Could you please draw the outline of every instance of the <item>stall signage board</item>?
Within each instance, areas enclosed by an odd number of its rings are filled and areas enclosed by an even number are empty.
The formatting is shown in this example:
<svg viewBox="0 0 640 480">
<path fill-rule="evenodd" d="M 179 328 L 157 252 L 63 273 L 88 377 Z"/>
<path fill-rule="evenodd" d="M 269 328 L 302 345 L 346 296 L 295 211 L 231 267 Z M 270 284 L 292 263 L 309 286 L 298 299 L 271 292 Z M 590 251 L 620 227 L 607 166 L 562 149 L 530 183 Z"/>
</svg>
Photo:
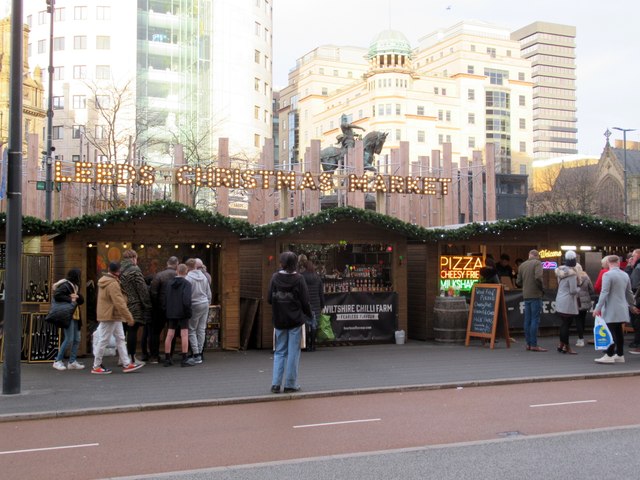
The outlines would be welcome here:
<svg viewBox="0 0 640 480">
<path fill-rule="evenodd" d="M 477 283 L 480 277 L 480 269 L 483 267 L 482 258 L 478 256 L 466 256 L 442 255 L 440 258 L 440 290 L 448 291 L 450 287 L 460 291 L 471 291 L 475 283 Z"/>
<path fill-rule="evenodd" d="M 472 337 L 486 339 L 490 340 L 490 349 L 494 348 L 499 323 L 502 329 L 502 333 L 506 341 L 507 348 L 510 348 L 510 337 L 506 306 L 503 286 L 499 284 L 476 284 L 472 290 L 465 345 L 468 346 Z"/>
<path fill-rule="evenodd" d="M 348 292 L 348 293 L 325 294 L 325 307 L 323 312 L 331 317 L 331 324 L 335 337 L 335 341 L 394 341 L 397 322 L 397 292 Z"/>
</svg>

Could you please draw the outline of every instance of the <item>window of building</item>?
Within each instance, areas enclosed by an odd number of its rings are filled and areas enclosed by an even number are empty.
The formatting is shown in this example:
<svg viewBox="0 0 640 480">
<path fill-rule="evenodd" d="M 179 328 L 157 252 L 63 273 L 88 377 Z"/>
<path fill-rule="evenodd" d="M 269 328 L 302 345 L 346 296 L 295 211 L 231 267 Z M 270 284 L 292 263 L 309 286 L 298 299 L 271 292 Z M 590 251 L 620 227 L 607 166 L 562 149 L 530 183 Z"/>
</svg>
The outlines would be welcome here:
<svg viewBox="0 0 640 480">
<path fill-rule="evenodd" d="M 520 167 L 520 174 L 522 175 L 526 175 L 527 173 L 527 166 L 525 164 L 521 164 Z"/>
<path fill-rule="evenodd" d="M 468 100 L 473 101 L 475 100 L 475 90 L 473 89 L 469 89 L 468 92 Z"/>
<path fill-rule="evenodd" d="M 73 68 L 73 78 L 76 79 L 86 79 L 86 65 L 75 65 Z"/>
<path fill-rule="evenodd" d="M 434 94 L 438 95 L 439 93 L 439 87 L 434 87 Z"/>
<path fill-rule="evenodd" d="M 444 136 L 443 134 L 439 134 L 438 137 L 438 144 L 441 145 L 444 143 Z"/>
<path fill-rule="evenodd" d="M 264 122 L 267 123 L 268 123 L 270 115 L 268 110 L 264 110 Z"/>
<path fill-rule="evenodd" d="M 445 96 L 446 96 L 447 92 L 446 94 L 447 91 L 446 88 L 442 88 L 442 95 Z"/>
<path fill-rule="evenodd" d="M 27 15 L 26 20 L 27 25 L 31 28 L 33 25 L 32 26 L 33 16 L 31 15 Z"/>
<path fill-rule="evenodd" d="M 417 133 L 417 141 L 420 143 L 424 143 L 425 141 L 425 131 L 423 130 L 419 130 Z"/>
<path fill-rule="evenodd" d="M 27 48 L 27 56 L 30 57 L 32 56 L 32 44 L 30 43 L 28 43 Z"/>
<path fill-rule="evenodd" d="M 265 28 L 264 31 L 264 39 L 268 44 L 270 40 L 270 33 L 268 28 Z"/>
<path fill-rule="evenodd" d="M 445 120 L 448 122 L 452 121 L 451 120 L 451 111 L 447 110 L 445 113 Z"/>
<path fill-rule="evenodd" d="M 46 40 L 38 40 L 37 45 L 37 52 L 38 54 L 42 54 L 46 53 Z"/>
<path fill-rule="evenodd" d="M 54 80 L 64 80 L 64 67 L 54 67 Z"/>
<path fill-rule="evenodd" d="M 353 77 L 353 73 L 352 71 L 348 71 L 347 74 L 347 78 L 351 78 Z"/>
<path fill-rule="evenodd" d="M 110 108 L 110 106 L 111 100 L 109 95 L 96 95 L 96 100 L 95 98 L 96 106 L 97 108 L 101 109 L 105 109 Z"/>
<path fill-rule="evenodd" d="M 507 57 L 511 57 L 511 50 L 506 50 L 506 55 Z"/>
<path fill-rule="evenodd" d="M 55 140 L 59 140 L 63 139 L 63 133 L 64 129 L 63 126 L 53 126 L 52 129 L 52 139 Z"/>
<path fill-rule="evenodd" d="M 257 148 L 261 147 L 260 146 L 260 135 L 258 134 L 254 134 L 254 146 Z"/>
<path fill-rule="evenodd" d="M 438 120 L 441 121 L 444 119 L 444 111 L 442 110 L 438 110 Z"/>
<path fill-rule="evenodd" d="M 323 96 L 327 96 L 328 94 L 328 88 L 326 87 L 322 87 L 321 94 Z"/>
<path fill-rule="evenodd" d="M 38 25 L 43 25 L 46 23 L 47 13 L 46 11 L 41 11 L 39 12 L 38 13 Z"/>
<path fill-rule="evenodd" d="M 471 124 L 475 124 L 475 113 L 468 113 L 468 123 Z"/>
<path fill-rule="evenodd" d="M 520 95 L 519 98 L 519 106 L 526 106 L 526 100 L 524 95 Z"/>
<path fill-rule="evenodd" d="M 96 16 L 97 20 L 111 20 L 111 8 L 108 6 L 99 6 L 97 7 L 96 8 Z"/>
<path fill-rule="evenodd" d="M 261 34 L 261 25 L 259 22 L 255 22 L 254 28 L 254 32 L 256 36 L 260 36 Z"/>
<path fill-rule="evenodd" d="M 426 115 L 425 114 L 425 107 L 421 105 L 417 106 L 417 115 L 422 116 Z"/>
<path fill-rule="evenodd" d="M 519 121 L 519 128 L 521 129 L 525 129 L 526 127 L 526 119 L 520 118 Z"/>
<path fill-rule="evenodd" d="M 378 105 L 378 114 L 379 116 L 383 116 L 384 114 L 384 106 L 385 105 L 382 104 Z"/>
<path fill-rule="evenodd" d="M 66 15 L 66 11 L 65 7 L 56 7 L 54 11 L 54 21 L 56 22 L 60 22 L 65 20 Z"/>
<path fill-rule="evenodd" d="M 259 50 L 255 50 L 254 53 L 254 62 L 260 64 L 261 54 Z"/>
<path fill-rule="evenodd" d="M 82 125 L 73 125 L 72 130 L 72 138 L 75 139 L 79 139 L 84 132 L 85 127 Z"/>
<path fill-rule="evenodd" d="M 468 140 L 468 147 L 471 148 L 475 148 L 476 144 L 475 137 L 469 137 Z"/>
<path fill-rule="evenodd" d="M 324 75 L 324 68 L 322 67 L 319 68 L 319 73 L 320 75 Z"/>
<path fill-rule="evenodd" d="M 87 20 L 87 6 L 75 6 L 74 9 L 74 20 Z"/>
<path fill-rule="evenodd" d="M 470 50 L 473 52 L 477 51 L 476 50 L 476 45 L 472 44 L 470 46 Z"/>
<path fill-rule="evenodd" d="M 518 75 L 518 80 L 521 81 L 525 81 L 525 73 L 523 72 L 519 72 Z"/>
<path fill-rule="evenodd" d="M 401 115 L 401 104 L 396 104 L 395 107 L 395 114 L 397 115 Z"/>
<path fill-rule="evenodd" d="M 335 77 L 339 76 L 339 74 L 338 70 L 334 69 L 333 72 L 333 76 L 337 76 Z"/>
<path fill-rule="evenodd" d="M 53 39 L 53 50 L 56 51 L 61 51 L 65 49 L 65 38 L 63 37 L 57 37 Z"/>
<path fill-rule="evenodd" d="M 75 154 L 73 155 L 72 156 L 72 162 L 79 162 L 80 160 L 80 155 Z"/>
<path fill-rule="evenodd" d="M 508 71 L 502 70 L 485 68 L 485 73 L 484 71 L 485 76 L 489 77 L 491 84 L 500 85 L 504 84 L 504 80 L 508 79 Z"/>
<path fill-rule="evenodd" d="M 96 68 L 96 79 L 110 79 L 110 66 L 108 65 L 97 65 Z"/>
<path fill-rule="evenodd" d="M 73 101 L 73 108 L 76 109 L 85 109 L 86 107 L 86 96 L 84 95 L 75 95 L 72 97 Z"/>
<path fill-rule="evenodd" d="M 487 54 L 492 58 L 496 58 L 496 50 L 495 48 L 487 47 Z"/>
<path fill-rule="evenodd" d="M 255 79 L 254 77 L 254 90 L 259 92 L 260 90 L 260 83 L 261 85 L 260 79 L 256 77 Z"/>
<path fill-rule="evenodd" d="M 470 74 L 474 74 L 475 68 L 474 70 L 474 65 L 468 65 L 467 68 L 467 73 Z"/>
<path fill-rule="evenodd" d="M 260 107 L 258 106 L 254 106 L 254 119 L 259 119 L 260 109 Z"/>
<path fill-rule="evenodd" d="M 102 139 L 106 138 L 106 127 L 102 125 L 96 125 L 95 128 L 95 139 Z"/>
<path fill-rule="evenodd" d="M 109 50 L 110 48 L 110 36 L 97 36 L 96 39 L 96 49 L 101 50 Z"/>
<path fill-rule="evenodd" d="M 446 143 L 451 143 L 451 135 L 446 135 Z"/>
<path fill-rule="evenodd" d="M 57 109 L 64 109 L 64 97 L 62 96 L 56 96 L 52 97 L 52 107 L 54 110 Z"/>
<path fill-rule="evenodd" d="M 363 118 L 363 111 L 361 108 L 358 112 L 358 117 L 359 119 Z"/>
<path fill-rule="evenodd" d="M 266 81 L 264 84 L 264 95 L 268 95 L 269 93 L 269 85 Z"/>
<path fill-rule="evenodd" d="M 74 49 L 77 50 L 86 49 L 87 47 L 87 37 L 83 35 L 81 36 L 74 36 Z"/>
<path fill-rule="evenodd" d="M 401 141 L 401 131 L 400 129 L 396 129 L 395 132 L 396 141 Z"/>
<path fill-rule="evenodd" d="M 385 114 L 387 115 L 391 115 L 392 113 L 392 105 L 390 104 L 386 104 L 385 107 Z"/>
<path fill-rule="evenodd" d="M 521 141 L 520 143 L 519 141 L 519 151 L 522 153 L 526 153 L 526 142 Z"/>
</svg>

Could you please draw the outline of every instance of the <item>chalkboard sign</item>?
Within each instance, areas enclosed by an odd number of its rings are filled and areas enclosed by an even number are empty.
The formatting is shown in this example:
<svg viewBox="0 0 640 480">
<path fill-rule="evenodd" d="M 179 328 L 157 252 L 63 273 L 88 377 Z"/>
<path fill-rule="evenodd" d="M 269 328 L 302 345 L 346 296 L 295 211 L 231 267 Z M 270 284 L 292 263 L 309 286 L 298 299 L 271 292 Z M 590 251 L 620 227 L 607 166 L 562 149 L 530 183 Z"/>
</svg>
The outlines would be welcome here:
<svg viewBox="0 0 640 480">
<path fill-rule="evenodd" d="M 494 348 L 497 328 L 501 323 L 503 333 L 507 347 L 510 347 L 510 337 L 503 286 L 500 284 L 475 284 L 472 290 L 465 345 L 469 345 L 471 337 L 475 337 L 490 340 L 492 349 Z"/>
</svg>

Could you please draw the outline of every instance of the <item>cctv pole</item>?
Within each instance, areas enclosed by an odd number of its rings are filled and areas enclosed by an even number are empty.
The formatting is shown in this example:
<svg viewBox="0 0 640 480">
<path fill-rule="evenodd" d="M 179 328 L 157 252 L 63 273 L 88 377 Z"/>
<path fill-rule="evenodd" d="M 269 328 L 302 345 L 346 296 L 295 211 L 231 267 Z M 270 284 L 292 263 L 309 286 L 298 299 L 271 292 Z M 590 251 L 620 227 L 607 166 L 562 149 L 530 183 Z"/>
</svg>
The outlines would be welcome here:
<svg viewBox="0 0 640 480">
<path fill-rule="evenodd" d="M 47 10 L 50 14 L 49 51 L 48 80 L 48 98 L 47 121 L 47 141 L 46 148 L 45 169 L 46 175 L 45 180 L 45 218 L 48 222 L 52 222 L 52 196 L 53 188 L 52 173 L 53 151 L 52 143 L 53 125 L 53 75 L 54 71 L 53 62 L 54 32 L 54 20 L 55 0 L 46 0 L 47 6 Z"/>
<path fill-rule="evenodd" d="M 7 172 L 7 214 L 6 237 L 6 268 L 4 318 L 4 352 L 5 360 L 3 368 L 3 395 L 19 394 L 21 390 L 21 370 L 20 359 L 22 347 L 21 336 L 21 291 L 22 277 L 21 273 L 22 225 L 22 149 L 23 139 L 22 135 L 23 81 L 23 19 L 22 0 L 13 0 L 11 14 L 10 81 L 10 101 L 9 136 Z"/>
</svg>

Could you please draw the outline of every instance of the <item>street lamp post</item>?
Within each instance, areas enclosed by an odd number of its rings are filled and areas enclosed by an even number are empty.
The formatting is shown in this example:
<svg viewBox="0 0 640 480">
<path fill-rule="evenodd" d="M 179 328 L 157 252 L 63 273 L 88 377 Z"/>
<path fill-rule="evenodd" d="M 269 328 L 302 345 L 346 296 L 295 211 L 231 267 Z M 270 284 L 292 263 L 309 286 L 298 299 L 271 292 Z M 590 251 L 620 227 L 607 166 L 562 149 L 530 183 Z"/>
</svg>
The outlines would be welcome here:
<svg viewBox="0 0 640 480">
<path fill-rule="evenodd" d="M 48 222 L 52 222 L 52 194 L 53 190 L 52 167 L 54 146 L 52 146 L 53 124 L 53 75 L 54 71 L 53 62 L 53 55 L 54 39 L 53 35 L 55 7 L 55 0 L 46 0 L 47 10 L 50 14 L 49 49 L 48 82 L 48 98 L 47 121 L 47 138 L 45 162 L 45 217 Z"/>
<path fill-rule="evenodd" d="M 624 196 L 624 222 L 627 223 L 628 221 L 628 206 L 627 193 L 628 189 L 627 184 L 627 159 L 626 136 L 627 132 L 635 131 L 637 129 L 628 129 L 617 127 L 611 127 L 614 129 L 623 132 L 623 157 L 624 169 L 623 173 L 624 189 L 623 188 Z"/>
</svg>

